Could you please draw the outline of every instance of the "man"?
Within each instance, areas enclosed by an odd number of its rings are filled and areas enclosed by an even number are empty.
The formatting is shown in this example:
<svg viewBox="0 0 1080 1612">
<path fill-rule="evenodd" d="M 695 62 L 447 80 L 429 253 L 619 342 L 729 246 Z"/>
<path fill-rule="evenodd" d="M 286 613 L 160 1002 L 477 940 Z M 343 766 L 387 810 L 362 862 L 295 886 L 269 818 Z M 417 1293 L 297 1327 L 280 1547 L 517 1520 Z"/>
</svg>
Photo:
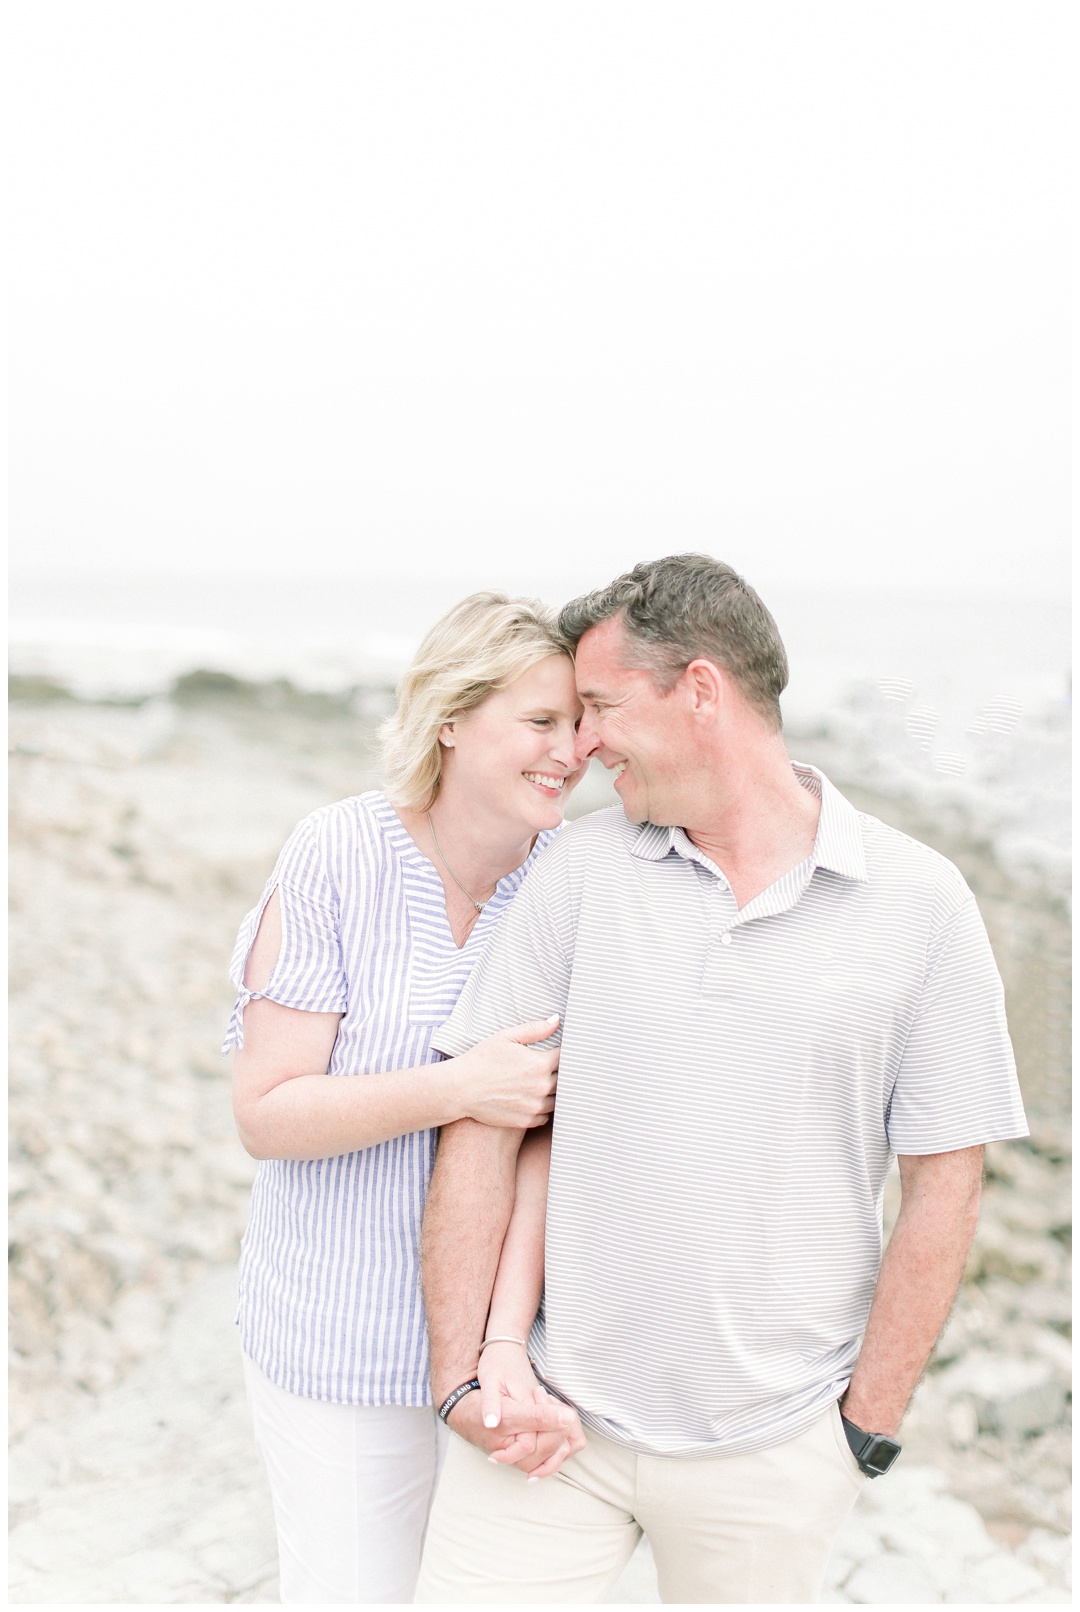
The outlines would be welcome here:
<svg viewBox="0 0 1080 1612">
<path fill-rule="evenodd" d="M 484 1458 L 515 1430 L 512 1411 L 497 1432 L 483 1427 L 479 1394 L 465 1392 L 448 1418 L 456 1433 L 432 1517 L 421 1601 L 603 1601 L 644 1528 L 665 1601 L 787 1603 L 816 1600 L 833 1539 L 862 1482 L 895 1459 L 900 1420 L 954 1298 L 976 1223 L 984 1142 L 1026 1134 L 998 977 L 974 900 L 956 869 L 936 853 L 853 808 L 815 769 L 792 764 L 783 746 L 779 702 L 788 662 L 774 622 L 756 594 L 725 564 L 684 554 L 644 565 L 563 611 L 562 628 L 575 648 L 583 749 L 613 771 L 622 806 L 575 822 L 537 864 L 435 1045 L 453 1055 L 508 1024 L 559 1012 L 563 1040 L 548 1199 L 545 1302 L 529 1343 L 540 1379 L 579 1410 L 587 1441 L 553 1478 L 529 1485 L 518 1471 Z M 436 1402 L 473 1379 L 510 1200 L 518 1136 L 463 1122 L 443 1135 L 425 1230 L 425 1270 Z M 883 1262 L 879 1210 L 891 1154 L 899 1155 L 903 1205 Z"/>
</svg>

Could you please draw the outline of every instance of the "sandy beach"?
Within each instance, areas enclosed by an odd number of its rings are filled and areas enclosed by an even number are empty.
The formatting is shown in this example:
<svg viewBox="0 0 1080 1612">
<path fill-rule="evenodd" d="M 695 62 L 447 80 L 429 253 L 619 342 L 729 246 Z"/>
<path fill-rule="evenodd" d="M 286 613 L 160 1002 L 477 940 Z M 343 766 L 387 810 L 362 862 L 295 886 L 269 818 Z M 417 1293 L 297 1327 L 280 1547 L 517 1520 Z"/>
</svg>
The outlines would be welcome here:
<svg viewBox="0 0 1080 1612">
<path fill-rule="evenodd" d="M 254 1168 L 232 1129 L 228 1063 L 217 1053 L 232 1000 L 226 967 L 239 919 L 256 898 L 287 832 L 309 809 L 376 784 L 370 739 L 385 697 L 375 692 L 359 703 L 195 676 L 164 697 L 129 706 L 83 703 L 25 682 L 11 714 L 11 1008 L 12 1600 L 206 1603 L 275 1600 L 272 1536 L 263 1482 L 246 1439 L 231 1317 L 231 1281 Z M 800 759 L 819 763 L 857 804 L 938 847 L 958 863 L 979 898 L 1003 975 L 1032 1138 L 989 1148 L 983 1218 L 960 1298 L 906 1423 L 903 1465 L 861 1504 L 829 1580 L 831 1601 L 1065 1601 L 1069 1510 L 1069 914 L 1058 878 L 1009 864 L 959 810 L 942 815 L 887 791 L 851 748 L 824 731 L 791 746 Z M 617 1599 L 653 1599 L 644 1556 Z M 228 1528 L 207 1526 L 218 1492 L 231 1495 Z M 955 1504 L 952 1531 L 926 1522 Z M 86 1537 L 87 1548 L 64 1556 L 60 1540 Z M 602 784 L 578 808 L 604 803 Z M 155 1433 L 153 1404 L 167 1406 Z"/>
</svg>

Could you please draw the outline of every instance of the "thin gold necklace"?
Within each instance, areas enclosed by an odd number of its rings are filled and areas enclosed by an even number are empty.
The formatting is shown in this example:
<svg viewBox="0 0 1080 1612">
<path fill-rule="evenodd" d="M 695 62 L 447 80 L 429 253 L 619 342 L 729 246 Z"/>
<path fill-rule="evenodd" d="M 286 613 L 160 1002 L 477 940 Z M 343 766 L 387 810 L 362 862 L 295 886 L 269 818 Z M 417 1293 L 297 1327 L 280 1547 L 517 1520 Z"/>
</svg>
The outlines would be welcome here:
<svg viewBox="0 0 1080 1612">
<path fill-rule="evenodd" d="M 467 897 L 475 908 L 478 915 L 482 913 L 491 897 L 484 901 L 479 901 L 463 886 L 451 867 L 441 849 L 429 811 L 425 814 L 434 844 L 437 852 L 452 880 Z"/>
</svg>

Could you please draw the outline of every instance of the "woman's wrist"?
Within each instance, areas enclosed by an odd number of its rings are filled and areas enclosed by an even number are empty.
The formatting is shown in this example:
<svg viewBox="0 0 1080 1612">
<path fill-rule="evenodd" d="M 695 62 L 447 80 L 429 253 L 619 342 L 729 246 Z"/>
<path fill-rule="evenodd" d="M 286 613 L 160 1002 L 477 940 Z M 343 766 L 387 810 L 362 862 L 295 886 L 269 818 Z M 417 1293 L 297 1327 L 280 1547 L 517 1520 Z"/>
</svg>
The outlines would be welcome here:
<svg viewBox="0 0 1080 1612">
<path fill-rule="evenodd" d="M 439 1126 L 448 1125 L 469 1117 L 468 1104 L 461 1067 L 461 1058 L 450 1058 L 436 1066 L 441 1076 L 441 1114 L 437 1122 Z"/>
</svg>

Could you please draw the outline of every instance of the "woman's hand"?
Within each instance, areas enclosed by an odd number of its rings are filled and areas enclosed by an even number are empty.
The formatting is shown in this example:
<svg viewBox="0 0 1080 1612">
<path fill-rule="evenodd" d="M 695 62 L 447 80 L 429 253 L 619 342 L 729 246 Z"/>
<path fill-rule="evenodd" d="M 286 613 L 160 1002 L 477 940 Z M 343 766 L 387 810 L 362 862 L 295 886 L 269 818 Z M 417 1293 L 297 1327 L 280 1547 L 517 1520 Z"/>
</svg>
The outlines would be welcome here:
<svg viewBox="0 0 1080 1612">
<path fill-rule="evenodd" d="M 494 1463 L 518 1466 L 533 1481 L 554 1474 L 570 1456 L 584 1448 L 585 1440 L 577 1413 L 573 1412 L 571 1422 L 555 1431 L 513 1431 L 515 1408 L 525 1404 L 558 1404 L 562 1412 L 571 1409 L 551 1396 L 535 1376 L 524 1346 L 516 1341 L 489 1344 L 482 1352 L 477 1373 L 481 1385 L 480 1406 L 485 1428 L 495 1429 L 505 1424 L 510 1431 L 501 1447 L 496 1446 L 489 1457 Z"/>
<path fill-rule="evenodd" d="M 546 1040 L 558 1026 L 558 1014 L 544 1021 L 530 1021 L 494 1035 L 443 1066 L 461 1109 L 457 1117 L 471 1119 L 487 1125 L 520 1130 L 542 1125 L 554 1109 L 559 1047 L 540 1047 L 533 1044 Z"/>
</svg>

